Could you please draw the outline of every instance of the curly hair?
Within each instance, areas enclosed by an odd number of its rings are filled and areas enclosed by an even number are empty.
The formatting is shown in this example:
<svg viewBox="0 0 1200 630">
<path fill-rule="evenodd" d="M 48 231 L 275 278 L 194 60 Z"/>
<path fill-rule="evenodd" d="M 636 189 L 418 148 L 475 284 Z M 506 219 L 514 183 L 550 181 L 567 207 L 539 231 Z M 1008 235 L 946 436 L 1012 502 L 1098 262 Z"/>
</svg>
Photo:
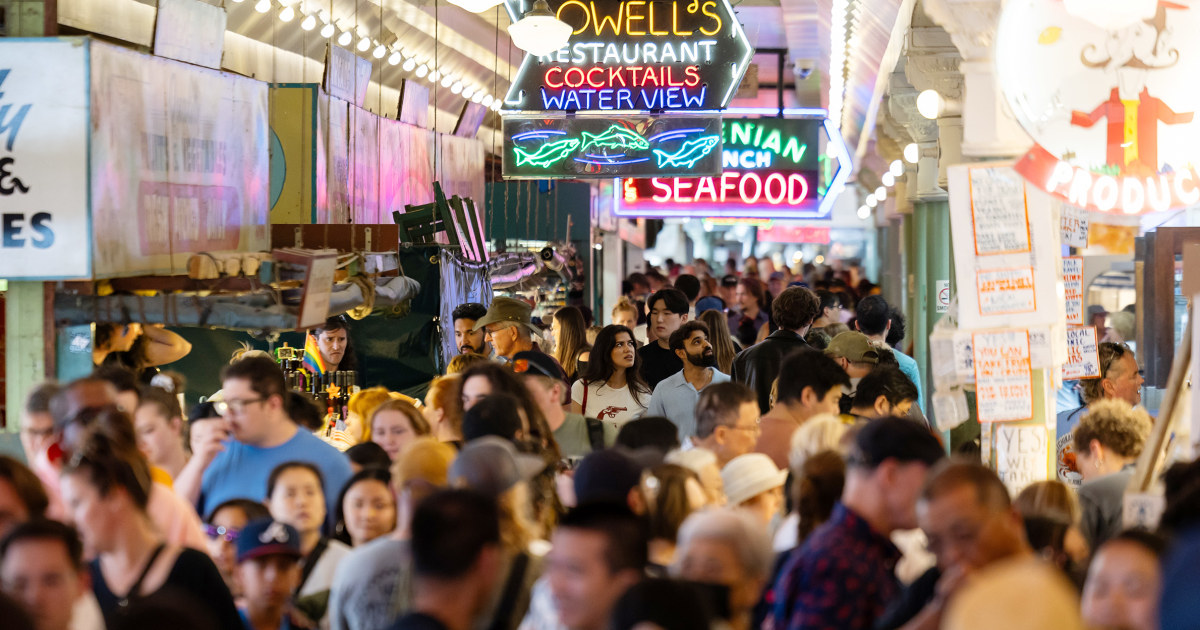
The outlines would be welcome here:
<svg viewBox="0 0 1200 630">
<path fill-rule="evenodd" d="M 1087 452 L 1092 441 L 1095 440 L 1121 457 L 1139 457 L 1154 423 L 1146 411 L 1131 406 L 1123 400 L 1107 399 L 1092 403 L 1075 428 L 1073 434 L 1073 444 L 1076 453 Z"/>
</svg>

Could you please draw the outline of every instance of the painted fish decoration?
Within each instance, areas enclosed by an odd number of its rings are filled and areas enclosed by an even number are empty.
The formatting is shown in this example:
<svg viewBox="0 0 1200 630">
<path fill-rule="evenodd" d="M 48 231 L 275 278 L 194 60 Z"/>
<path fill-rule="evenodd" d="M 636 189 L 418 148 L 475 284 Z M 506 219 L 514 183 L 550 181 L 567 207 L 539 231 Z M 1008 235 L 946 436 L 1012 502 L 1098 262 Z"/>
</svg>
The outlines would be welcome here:
<svg viewBox="0 0 1200 630">
<path fill-rule="evenodd" d="M 618 125 L 614 125 L 601 134 L 594 134 L 587 132 L 582 132 L 583 142 L 581 150 L 586 150 L 594 146 L 611 149 L 646 150 L 649 146 L 648 141 L 638 134 Z"/>
<path fill-rule="evenodd" d="M 720 141 L 720 136 L 713 135 L 699 138 L 684 143 L 680 150 L 673 154 L 658 149 L 652 150 L 658 161 L 658 167 L 663 168 L 670 166 L 686 168 L 690 168 L 699 160 L 709 154 Z"/>
<path fill-rule="evenodd" d="M 518 147 L 513 148 L 516 159 L 516 166 L 527 164 L 542 168 L 546 168 L 564 159 L 579 146 L 580 140 L 572 138 L 542 144 L 536 152 L 530 152 Z"/>
</svg>

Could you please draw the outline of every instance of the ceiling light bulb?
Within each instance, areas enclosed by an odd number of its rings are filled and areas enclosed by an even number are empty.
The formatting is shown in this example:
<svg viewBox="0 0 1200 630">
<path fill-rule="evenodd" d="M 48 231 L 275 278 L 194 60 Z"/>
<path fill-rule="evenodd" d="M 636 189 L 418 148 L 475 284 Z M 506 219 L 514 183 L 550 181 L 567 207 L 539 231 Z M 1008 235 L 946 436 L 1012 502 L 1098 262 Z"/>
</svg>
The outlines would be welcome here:
<svg viewBox="0 0 1200 630">
<path fill-rule="evenodd" d="M 366 37 L 362 37 L 359 41 L 357 45 L 357 50 L 361 52 L 365 52 L 370 49 L 371 41 Z"/>
<path fill-rule="evenodd" d="M 894 175 L 889 171 L 883 174 L 881 178 L 882 184 L 887 187 L 891 187 L 895 185 L 896 180 Z"/>
<path fill-rule="evenodd" d="M 279 14 L 279 18 L 282 22 L 286 23 L 291 21 L 295 16 L 295 11 L 293 7 L 287 6 L 282 9 Z"/>
<path fill-rule="evenodd" d="M 919 146 L 915 143 L 910 143 L 904 147 L 903 154 L 904 160 L 911 164 L 916 164 L 919 160 Z"/>
<path fill-rule="evenodd" d="M 442 87 L 446 87 L 447 88 L 451 86 L 454 81 L 453 77 L 448 74 L 443 76 L 441 82 Z"/>
<path fill-rule="evenodd" d="M 917 98 L 916 105 L 919 113 L 928 120 L 936 120 L 942 114 L 943 103 L 941 95 L 935 90 L 929 89 L 921 92 Z"/>
<path fill-rule="evenodd" d="M 350 45 L 352 41 L 352 34 L 348 31 L 343 31 L 339 36 L 336 43 L 340 46 L 345 47 Z"/>
<path fill-rule="evenodd" d="M 864 205 L 859 208 L 857 212 L 857 216 L 861 219 L 865 219 L 869 218 L 871 211 L 868 207 Z"/>
<path fill-rule="evenodd" d="M 243 2 L 243 0 L 231 0 L 235 3 L 239 3 Z"/>
<path fill-rule="evenodd" d="M 407 72 L 412 72 L 417 67 L 417 63 L 414 58 L 407 58 L 402 65 L 402 69 Z"/>
<path fill-rule="evenodd" d="M 398 51 L 393 51 L 389 56 L 387 60 L 390 65 L 395 66 L 399 65 L 402 60 L 402 54 Z"/>
<path fill-rule="evenodd" d="M 382 59 L 386 54 L 386 48 L 382 44 L 378 44 L 372 52 L 372 56 L 376 59 Z"/>
<path fill-rule="evenodd" d="M 884 186 L 880 186 L 875 190 L 874 195 L 880 202 L 887 200 L 887 190 Z"/>
<path fill-rule="evenodd" d="M 423 78 L 428 74 L 429 70 L 427 64 L 421 64 L 416 68 L 415 73 L 418 78 Z"/>
<path fill-rule="evenodd" d="M 267 13 L 271 8 L 271 4 L 270 0 L 259 0 L 255 6 L 255 10 L 260 13 Z"/>
<path fill-rule="evenodd" d="M 332 37 L 336 30 L 333 24 L 325 24 L 322 28 L 320 32 L 320 36 L 327 39 Z"/>
<path fill-rule="evenodd" d="M 890 165 L 889 172 L 895 177 L 900 177 L 904 175 L 905 168 L 902 160 L 897 159 L 893 161 Z"/>
<path fill-rule="evenodd" d="M 316 27 L 317 19 L 314 15 L 308 15 L 302 21 L 300 25 L 303 31 L 312 31 Z"/>
<path fill-rule="evenodd" d="M 491 111 L 500 111 L 501 107 L 501 103 L 500 99 L 495 99 L 490 107 Z"/>
<path fill-rule="evenodd" d="M 462 83 L 457 81 L 450 86 L 452 94 L 461 94 L 463 88 Z"/>
<path fill-rule="evenodd" d="M 463 98 L 470 99 L 476 92 L 476 87 L 467 85 L 462 90 L 462 94 Z"/>
<path fill-rule="evenodd" d="M 484 103 L 485 107 L 489 104 L 484 102 L 485 98 L 489 98 L 491 97 L 481 90 L 476 92 L 471 99 L 473 103 Z"/>
<path fill-rule="evenodd" d="M 878 200 L 872 195 L 866 197 L 864 201 L 865 205 L 871 208 L 877 207 Z"/>
<path fill-rule="evenodd" d="M 440 72 L 435 68 L 431 68 L 429 79 L 432 82 L 437 82 L 441 77 Z"/>
<path fill-rule="evenodd" d="M 573 31 L 572 27 L 556 17 L 545 0 L 535 0 L 531 9 L 523 14 L 522 18 L 507 28 L 514 44 L 519 48 L 534 55 L 541 56 L 550 54 L 566 45 Z"/>
<path fill-rule="evenodd" d="M 491 107 L 496 100 L 492 95 L 487 94 L 481 99 L 481 103 L 486 107 Z"/>
</svg>

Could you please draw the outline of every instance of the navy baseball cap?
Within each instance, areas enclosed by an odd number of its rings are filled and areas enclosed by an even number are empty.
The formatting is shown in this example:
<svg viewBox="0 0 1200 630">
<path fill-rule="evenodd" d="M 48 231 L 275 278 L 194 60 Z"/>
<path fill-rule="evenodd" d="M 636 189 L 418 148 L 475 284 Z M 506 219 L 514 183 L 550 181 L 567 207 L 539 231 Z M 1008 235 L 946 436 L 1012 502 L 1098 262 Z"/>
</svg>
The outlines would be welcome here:
<svg viewBox="0 0 1200 630">
<path fill-rule="evenodd" d="M 247 560 L 272 555 L 283 555 L 299 559 L 303 557 L 300 545 L 300 536 L 297 530 L 290 525 L 268 518 L 264 518 L 249 523 L 242 530 L 237 540 L 237 562 L 241 563 Z"/>
</svg>

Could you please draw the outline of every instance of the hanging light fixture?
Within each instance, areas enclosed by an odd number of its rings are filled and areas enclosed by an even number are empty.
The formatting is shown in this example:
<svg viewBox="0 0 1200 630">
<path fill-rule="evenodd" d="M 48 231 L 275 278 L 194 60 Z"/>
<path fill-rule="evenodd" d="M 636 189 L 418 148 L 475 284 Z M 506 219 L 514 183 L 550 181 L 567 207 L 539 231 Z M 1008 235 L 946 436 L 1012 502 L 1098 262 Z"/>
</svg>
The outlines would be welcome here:
<svg viewBox="0 0 1200 630">
<path fill-rule="evenodd" d="M 316 27 L 317 18 L 313 15 L 307 15 L 301 22 L 300 27 L 305 31 L 311 31 Z"/>
<path fill-rule="evenodd" d="M 369 50 L 371 45 L 371 41 L 367 36 L 362 36 L 357 45 L 357 50 L 361 52 L 365 52 Z"/>
<path fill-rule="evenodd" d="M 350 31 L 343 31 L 339 36 L 336 43 L 340 46 L 345 47 L 349 46 L 353 40 L 353 36 Z"/>
<path fill-rule="evenodd" d="M 522 18 L 507 28 L 514 44 L 519 48 L 537 56 L 546 55 L 559 49 L 567 44 L 573 30 L 571 26 L 558 19 L 550 9 L 546 0 L 535 0 L 531 9 L 523 14 Z"/>
<path fill-rule="evenodd" d="M 255 6 L 255 10 L 259 13 L 266 13 L 270 11 L 272 5 L 270 0 L 259 0 Z"/>
<path fill-rule="evenodd" d="M 449 0 L 449 2 L 466 10 L 473 13 L 480 13 L 503 3 L 503 0 Z"/>
</svg>

